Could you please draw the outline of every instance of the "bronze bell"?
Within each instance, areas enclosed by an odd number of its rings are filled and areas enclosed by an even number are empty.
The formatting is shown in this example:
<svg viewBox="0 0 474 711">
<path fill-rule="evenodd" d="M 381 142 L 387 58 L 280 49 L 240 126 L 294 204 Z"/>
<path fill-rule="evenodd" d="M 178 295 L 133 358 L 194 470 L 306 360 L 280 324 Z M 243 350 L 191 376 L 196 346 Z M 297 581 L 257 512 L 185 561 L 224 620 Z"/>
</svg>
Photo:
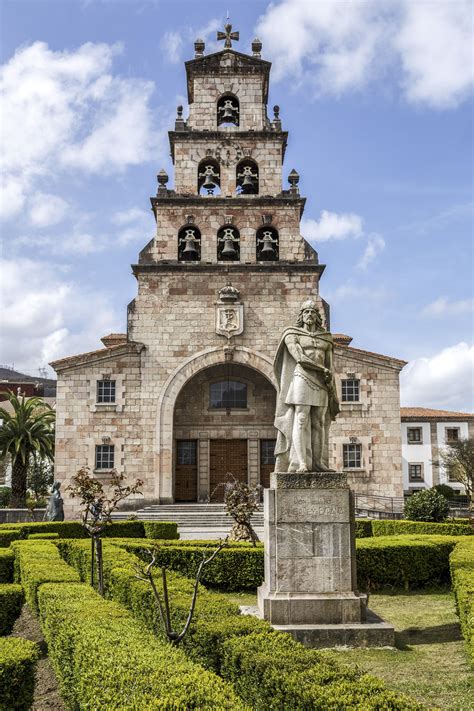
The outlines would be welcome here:
<svg viewBox="0 0 474 711">
<path fill-rule="evenodd" d="M 273 258 L 275 255 L 275 249 L 273 244 L 271 240 L 267 240 L 263 239 L 263 246 L 260 253 L 262 258 Z"/>
<path fill-rule="evenodd" d="M 248 174 L 246 174 L 243 179 L 241 184 L 242 192 L 246 193 L 250 193 L 254 191 L 256 186 L 256 182 L 255 178 Z"/>
<path fill-rule="evenodd" d="M 216 187 L 217 187 L 216 184 L 209 175 L 205 178 L 204 184 L 203 182 L 202 187 L 206 190 L 209 195 L 212 195 Z"/>
<path fill-rule="evenodd" d="M 234 241 L 232 237 L 224 238 L 224 245 L 223 249 L 221 253 L 221 258 L 227 259 L 233 259 L 237 257 L 237 252 L 234 245 Z"/>
<path fill-rule="evenodd" d="M 222 116 L 222 122 L 228 122 L 232 121 L 232 123 L 235 119 L 235 114 L 234 110 L 230 107 L 226 106 L 224 109 Z"/>
</svg>

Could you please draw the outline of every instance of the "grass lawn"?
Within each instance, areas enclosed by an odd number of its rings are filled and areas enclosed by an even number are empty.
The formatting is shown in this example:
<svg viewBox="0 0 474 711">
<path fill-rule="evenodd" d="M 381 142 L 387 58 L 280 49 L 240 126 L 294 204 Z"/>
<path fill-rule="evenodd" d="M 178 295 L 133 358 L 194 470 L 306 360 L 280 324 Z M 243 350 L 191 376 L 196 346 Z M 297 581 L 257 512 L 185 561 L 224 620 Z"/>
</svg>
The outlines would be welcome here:
<svg viewBox="0 0 474 711">
<path fill-rule="evenodd" d="M 474 684 L 455 612 L 453 596 L 449 591 L 433 590 L 391 594 L 372 594 L 368 606 L 394 625 L 396 629 L 396 649 L 359 649 L 337 650 L 341 660 L 358 665 L 361 669 L 384 680 L 389 688 L 409 694 L 428 706 L 453 711 L 474 711 Z M 256 595 L 232 593 L 227 596 L 242 605 L 256 605 Z"/>
</svg>

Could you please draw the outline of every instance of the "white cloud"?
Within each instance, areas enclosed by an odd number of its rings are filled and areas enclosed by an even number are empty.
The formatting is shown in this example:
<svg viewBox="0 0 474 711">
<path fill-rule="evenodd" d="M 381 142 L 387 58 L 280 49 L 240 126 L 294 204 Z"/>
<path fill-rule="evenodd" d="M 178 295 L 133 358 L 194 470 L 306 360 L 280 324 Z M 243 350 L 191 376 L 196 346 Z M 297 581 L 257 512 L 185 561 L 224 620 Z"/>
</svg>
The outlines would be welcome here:
<svg viewBox="0 0 474 711">
<path fill-rule="evenodd" d="M 138 208 L 132 208 L 116 213 L 112 219 L 112 223 L 122 228 L 113 237 L 122 245 L 126 245 L 135 242 L 146 244 L 151 237 L 150 232 L 153 226 L 154 221 L 150 212 L 146 212 Z"/>
<path fill-rule="evenodd" d="M 68 206 L 67 202 L 58 196 L 44 193 L 36 193 L 29 202 L 29 218 L 32 225 L 42 228 L 55 225 L 62 221 L 66 214 Z"/>
<path fill-rule="evenodd" d="M 375 301 L 379 302 L 387 297 L 388 293 L 385 289 L 369 287 L 348 283 L 341 285 L 332 291 L 327 292 L 326 297 L 330 303 L 337 303 L 349 300 L 352 301 L 355 299 L 363 299 L 366 301 Z"/>
<path fill-rule="evenodd" d="M 41 235 L 37 234 L 29 235 L 22 235 L 15 239 L 14 246 L 17 250 L 25 247 L 37 249 L 44 252 L 48 255 L 59 256 L 85 256 L 102 251 L 107 247 L 110 242 L 107 236 L 103 236 L 99 239 L 89 233 L 73 231 L 71 234 L 61 235 Z"/>
<path fill-rule="evenodd" d="M 411 0 L 393 0 L 383 3 L 378 0 L 358 0 L 342 3 L 337 0 L 319 0 L 315 3 L 304 0 L 282 0 L 277 3 L 270 4 L 258 23 L 256 31 L 263 41 L 266 52 L 274 60 L 274 79 L 290 77 L 318 94 L 324 93 L 336 95 L 362 88 L 376 78 L 386 78 L 389 68 L 408 102 L 421 103 L 440 109 L 453 107 L 465 98 L 473 83 L 472 40 L 472 6 L 469 0 L 438 0 L 434 3 Z"/>
<path fill-rule="evenodd" d="M 2 277 L 2 346 L 1 363 L 14 363 L 16 368 L 33 371 L 53 359 L 102 347 L 97 338 L 112 331 L 120 330 L 122 321 L 117 315 L 107 296 L 99 291 L 90 290 L 65 278 L 65 274 L 58 267 L 47 262 L 37 262 L 27 259 L 1 260 L 0 265 Z"/>
<path fill-rule="evenodd" d="M 352 213 L 334 213 L 323 209 L 319 220 L 315 220 L 310 218 L 301 220 L 301 232 L 308 241 L 313 242 L 324 242 L 330 240 L 341 240 L 350 237 L 359 237 L 362 233 L 363 220 L 359 215 Z"/>
<path fill-rule="evenodd" d="M 10 218 L 22 209 L 29 193 L 38 189 L 38 183 L 47 178 L 49 184 L 63 172 L 77 169 L 91 173 L 119 172 L 130 166 L 150 160 L 162 139 L 162 132 L 156 131 L 152 112 L 149 105 L 154 86 L 152 82 L 131 78 L 125 78 L 111 72 L 114 58 L 122 49 L 119 45 L 87 43 L 73 51 L 53 51 L 42 41 L 20 48 L 2 68 L 0 78 L 2 93 L 2 156 L 6 197 L 3 203 L 3 215 Z"/>
<path fill-rule="evenodd" d="M 368 238 L 367 244 L 363 254 L 357 265 L 358 268 L 364 270 L 368 267 L 385 247 L 385 241 L 381 235 L 375 234 L 370 234 Z"/>
<path fill-rule="evenodd" d="M 183 44 L 182 36 L 179 32 L 169 31 L 164 34 L 164 35 L 160 43 L 161 47 L 164 51 L 169 62 L 174 63 L 178 63 L 181 58 L 181 52 Z"/>
<path fill-rule="evenodd" d="M 454 346 L 449 347 L 430 357 L 422 357 L 410 362 L 401 373 L 401 402 L 403 406 L 414 406 L 463 411 L 472 411 L 474 399 L 474 347 L 469 347 L 467 343 L 462 342 Z"/>
<path fill-rule="evenodd" d="M 451 301 L 446 297 L 440 297 L 423 308 L 423 313 L 424 315 L 436 317 L 453 316 L 473 313 L 474 309 L 474 299 L 467 299 L 455 301 Z"/>
</svg>

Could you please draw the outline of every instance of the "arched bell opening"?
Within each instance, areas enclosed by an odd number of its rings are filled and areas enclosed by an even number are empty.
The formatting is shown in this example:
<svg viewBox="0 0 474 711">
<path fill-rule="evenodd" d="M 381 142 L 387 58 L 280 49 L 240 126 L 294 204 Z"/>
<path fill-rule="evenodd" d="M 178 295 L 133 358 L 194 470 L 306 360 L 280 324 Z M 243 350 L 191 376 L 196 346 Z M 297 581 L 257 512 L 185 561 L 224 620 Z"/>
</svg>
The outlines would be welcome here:
<svg viewBox="0 0 474 711">
<path fill-rule="evenodd" d="M 220 228 L 217 234 L 217 261 L 239 261 L 240 257 L 240 235 L 238 229 L 232 225 L 227 225 Z"/>
<path fill-rule="evenodd" d="M 256 235 L 256 257 L 257 261 L 277 261 L 279 258 L 279 235 L 277 229 L 269 225 L 264 225 L 257 230 Z"/>
<path fill-rule="evenodd" d="M 251 194 L 259 194 L 259 171 L 257 163 L 251 159 L 247 158 L 239 162 L 236 169 L 236 190 L 237 194 L 249 195 Z"/>
<path fill-rule="evenodd" d="M 240 110 L 239 102 L 236 96 L 230 93 L 225 93 L 218 98 L 217 105 L 217 124 L 218 128 L 235 127 L 239 126 Z"/>
<path fill-rule="evenodd" d="M 174 461 L 173 484 L 173 497 L 176 502 L 223 501 L 224 484 L 229 478 L 229 472 L 238 480 L 254 485 L 260 482 L 264 487 L 269 485 L 269 472 L 273 471 L 275 434 L 273 423 L 276 395 L 273 385 L 260 371 L 240 363 L 220 363 L 204 369 L 192 376 L 182 387 L 176 399 L 173 415 L 173 457 Z"/>
<path fill-rule="evenodd" d="M 201 234 L 199 229 L 195 225 L 187 224 L 180 229 L 178 233 L 178 261 L 199 261 L 201 258 Z"/>
<path fill-rule="evenodd" d="M 221 188 L 220 167 L 218 162 L 214 159 L 210 158 L 206 158 L 199 163 L 197 174 L 198 178 L 198 193 L 202 196 L 215 196 L 221 194 Z"/>
</svg>

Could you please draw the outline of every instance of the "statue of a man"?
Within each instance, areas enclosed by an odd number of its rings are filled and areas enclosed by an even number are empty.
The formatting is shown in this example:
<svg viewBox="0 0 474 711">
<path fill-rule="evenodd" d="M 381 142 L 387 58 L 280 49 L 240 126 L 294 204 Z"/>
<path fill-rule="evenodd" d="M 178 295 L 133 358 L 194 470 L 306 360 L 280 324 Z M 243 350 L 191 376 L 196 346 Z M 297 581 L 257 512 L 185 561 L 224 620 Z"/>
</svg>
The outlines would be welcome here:
<svg viewBox="0 0 474 711">
<path fill-rule="evenodd" d="M 64 516 L 63 499 L 60 492 L 60 487 L 61 485 L 59 481 L 55 481 L 52 486 L 52 491 L 43 520 L 48 521 L 64 521 Z"/>
<path fill-rule="evenodd" d="M 278 431 L 275 451 L 276 459 L 275 471 L 287 472 L 327 471 L 329 467 L 328 437 L 330 424 L 339 411 L 333 371 L 333 342 L 331 334 L 323 329 L 321 316 L 317 304 L 309 299 L 302 304 L 296 324 L 283 332 L 274 361 L 274 370 L 278 386 L 277 402 L 274 425 Z"/>
</svg>

